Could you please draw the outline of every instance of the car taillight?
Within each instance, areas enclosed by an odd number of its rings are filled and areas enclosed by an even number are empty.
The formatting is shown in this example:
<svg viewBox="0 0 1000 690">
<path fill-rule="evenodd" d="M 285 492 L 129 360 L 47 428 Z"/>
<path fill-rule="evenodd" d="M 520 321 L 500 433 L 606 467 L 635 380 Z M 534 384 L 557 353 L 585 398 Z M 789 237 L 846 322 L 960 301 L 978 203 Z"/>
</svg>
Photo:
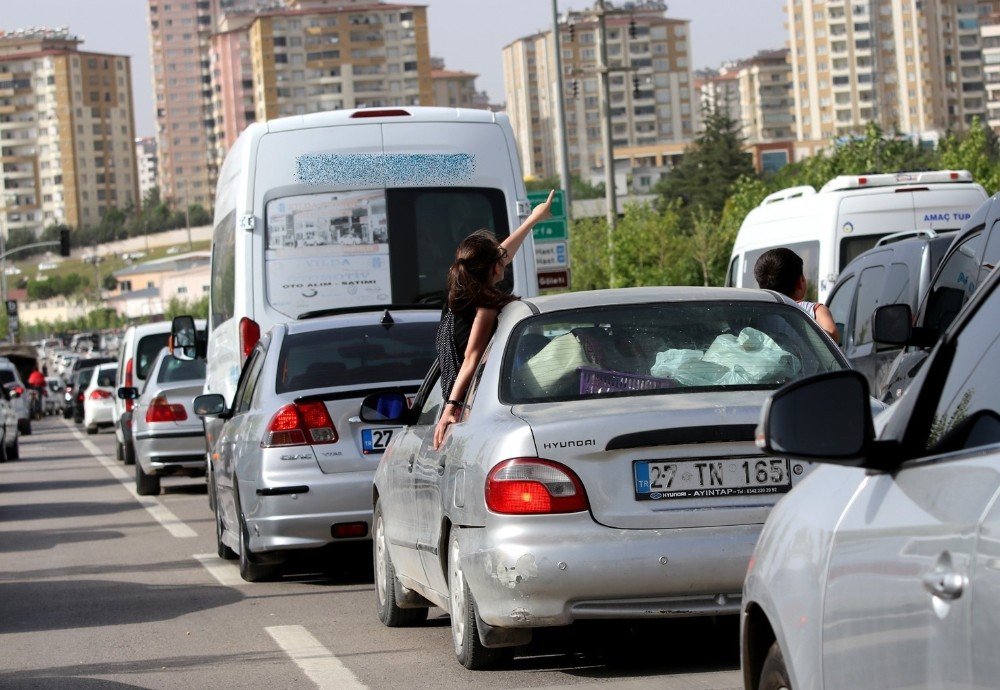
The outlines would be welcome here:
<svg viewBox="0 0 1000 690">
<path fill-rule="evenodd" d="M 269 423 L 260 446 L 266 448 L 284 446 L 337 443 L 338 435 L 324 403 L 320 401 L 286 404 L 276 412 Z"/>
<path fill-rule="evenodd" d="M 242 317 L 239 323 L 239 333 L 242 356 L 244 360 L 248 357 L 254 347 L 260 339 L 260 328 L 258 324 L 247 317 Z"/>
<path fill-rule="evenodd" d="M 112 397 L 111 393 L 107 391 L 100 389 L 95 389 L 88 395 L 89 399 L 94 400 L 111 399 Z"/>
<path fill-rule="evenodd" d="M 486 505 L 490 511 L 505 514 L 544 514 L 577 512 L 589 509 L 589 503 L 583 486 L 576 474 L 562 464 L 536 458 L 515 458 L 499 463 L 488 475 L 485 488 Z"/>
<path fill-rule="evenodd" d="M 145 419 L 146 423 L 155 422 L 177 422 L 187 420 L 187 415 L 183 405 L 177 404 L 170 404 L 164 396 L 160 395 L 153 398 L 148 407 L 146 412 Z"/>
<path fill-rule="evenodd" d="M 133 359 L 131 358 L 126 362 L 124 377 L 124 387 L 133 387 Z M 124 411 L 132 411 L 135 405 L 135 401 L 131 399 L 126 399 L 124 402 Z"/>
</svg>

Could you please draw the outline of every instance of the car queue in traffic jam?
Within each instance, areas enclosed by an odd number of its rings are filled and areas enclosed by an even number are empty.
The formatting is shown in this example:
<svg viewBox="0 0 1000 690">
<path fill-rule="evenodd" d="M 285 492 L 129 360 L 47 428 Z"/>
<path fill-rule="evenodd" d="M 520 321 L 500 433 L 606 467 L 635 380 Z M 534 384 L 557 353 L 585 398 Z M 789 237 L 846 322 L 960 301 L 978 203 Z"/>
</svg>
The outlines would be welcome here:
<svg viewBox="0 0 1000 690">
<path fill-rule="evenodd" d="M 459 400 L 443 391 L 435 340 L 456 245 L 473 230 L 488 229 L 501 241 L 531 216 L 509 121 L 503 113 L 414 107 L 321 113 L 249 125 L 225 159 L 216 196 L 208 319 L 131 326 L 109 351 L 62 352 L 54 343 L 46 360 L 65 386 L 63 413 L 92 433 L 113 427 L 118 460 L 134 470 L 136 494 L 157 495 L 162 476 L 206 482 L 219 559 L 236 561 L 245 582 L 280 580 L 291 556 L 341 544 L 370 543 L 375 585 L 370 613 L 390 629 L 423 624 L 432 606 L 448 612 L 456 660 L 469 670 L 504 668 L 530 645 L 537 631 L 592 620 L 739 617 L 743 678 L 746 690 L 790 688 L 992 687 L 1000 674 L 990 643 L 1000 611 L 1000 579 L 994 578 L 1000 494 L 998 372 L 1000 206 L 963 170 L 838 177 L 820 190 L 799 188 L 774 194 L 748 216 L 733 249 L 726 287 L 647 287 L 540 295 L 530 234 L 522 251 L 496 269 L 502 290 L 513 293 Z M 811 300 L 828 304 L 840 338 L 838 343 L 790 297 L 755 287 L 755 259 L 775 246 L 799 252 Z M 13 362 L 0 401 L 3 459 L 17 458 L 17 434 L 31 433 L 18 414 L 22 373 Z M 438 444 L 435 433 L 449 404 L 460 411 Z"/>
</svg>

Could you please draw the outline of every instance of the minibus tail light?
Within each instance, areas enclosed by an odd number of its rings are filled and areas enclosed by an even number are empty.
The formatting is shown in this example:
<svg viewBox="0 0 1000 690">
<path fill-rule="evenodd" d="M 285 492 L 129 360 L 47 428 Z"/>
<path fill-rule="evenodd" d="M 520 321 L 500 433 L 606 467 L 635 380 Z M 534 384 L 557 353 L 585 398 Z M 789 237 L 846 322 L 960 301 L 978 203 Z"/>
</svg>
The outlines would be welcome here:
<svg viewBox="0 0 1000 690">
<path fill-rule="evenodd" d="M 124 387 L 134 387 L 133 378 L 133 359 L 129 358 L 126 363 L 124 377 Z M 126 399 L 124 402 L 124 407 L 125 411 L 133 411 L 136 402 L 132 399 Z"/>
<path fill-rule="evenodd" d="M 243 360 L 247 358 L 260 338 L 260 327 L 256 322 L 246 317 L 242 317 L 239 323 L 239 332 L 241 352 Z"/>
<path fill-rule="evenodd" d="M 387 117 L 411 116 L 411 113 L 402 109 L 359 109 L 350 116 L 353 119 Z"/>
</svg>

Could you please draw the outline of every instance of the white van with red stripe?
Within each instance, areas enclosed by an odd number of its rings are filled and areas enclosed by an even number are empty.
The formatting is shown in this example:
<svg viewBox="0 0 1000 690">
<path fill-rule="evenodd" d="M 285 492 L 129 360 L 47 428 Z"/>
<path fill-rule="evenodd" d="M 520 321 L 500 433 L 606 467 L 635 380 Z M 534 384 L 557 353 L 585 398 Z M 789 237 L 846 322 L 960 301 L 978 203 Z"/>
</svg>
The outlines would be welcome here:
<svg viewBox="0 0 1000 690">
<path fill-rule="evenodd" d="M 841 270 L 856 257 L 874 246 L 879 239 L 894 233 L 923 229 L 939 231 L 958 230 L 987 198 L 987 194 L 968 171 L 935 171 L 839 176 L 829 181 L 818 191 L 811 186 L 793 187 L 770 194 L 743 221 L 734 244 L 726 281 L 727 286 L 758 288 L 753 272 L 756 259 L 770 248 L 787 247 L 802 256 L 809 289 L 807 300 L 825 302 Z"/>
</svg>

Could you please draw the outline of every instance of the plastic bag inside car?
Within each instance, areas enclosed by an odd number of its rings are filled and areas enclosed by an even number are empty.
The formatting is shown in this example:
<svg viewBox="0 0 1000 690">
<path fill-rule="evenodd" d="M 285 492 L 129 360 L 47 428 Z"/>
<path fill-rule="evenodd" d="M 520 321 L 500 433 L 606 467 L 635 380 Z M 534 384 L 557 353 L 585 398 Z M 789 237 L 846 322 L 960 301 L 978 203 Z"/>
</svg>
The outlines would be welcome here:
<svg viewBox="0 0 1000 690">
<path fill-rule="evenodd" d="M 673 378 L 682 384 L 691 386 L 756 384 L 785 382 L 797 376 L 801 370 L 801 364 L 796 356 L 784 350 L 769 336 L 755 328 L 745 327 L 737 337 L 729 333 L 718 335 L 706 352 L 691 350 L 673 350 L 657 353 L 657 359 L 650 373 L 655 376 Z"/>
</svg>

